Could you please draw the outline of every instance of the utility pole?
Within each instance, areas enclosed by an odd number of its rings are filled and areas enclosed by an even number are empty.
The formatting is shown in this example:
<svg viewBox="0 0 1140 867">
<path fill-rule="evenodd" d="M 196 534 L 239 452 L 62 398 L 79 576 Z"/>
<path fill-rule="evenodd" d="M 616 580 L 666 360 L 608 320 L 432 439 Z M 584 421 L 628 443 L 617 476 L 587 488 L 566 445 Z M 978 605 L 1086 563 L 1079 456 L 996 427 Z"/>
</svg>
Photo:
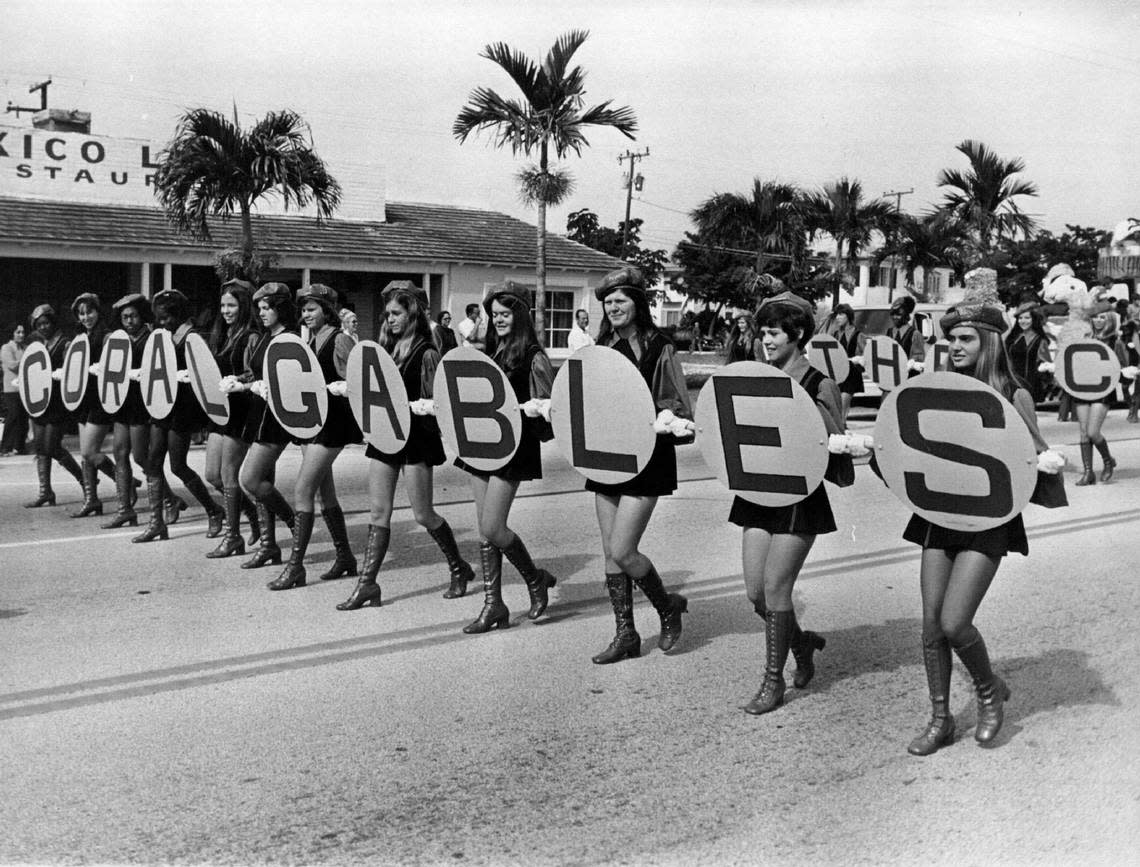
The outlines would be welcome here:
<svg viewBox="0 0 1140 867">
<path fill-rule="evenodd" d="M 897 190 L 887 191 L 883 193 L 884 198 L 892 196 L 896 198 L 896 216 L 901 212 L 901 199 L 903 195 L 913 194 L 914 190 L 913 188 L 905 190 Z M 888 286 L 888 304 L 893 300 L 894 286 Z M 892 267 L 894 264 L 894 256 L 892 256 Z"/>
<path fill-rule="evenodd" d="M 649 149 L 647 146 L 643 153 L 635 153 L 627 150 L 624 154 L 618 157 L 619 165 L 628 159 L 630 164 L 626 186 L 627 192 L 625 219 L 623 226 L 621 252 L 621 259 L 626 260 L 631 208 L 631 202 L 634 185 L 634 174 L 637 161 L 649 156 Z"/>
<path fill-rule="evenodd" d="M 48 109 L 48 88 L 52 83 L 50 76 L 46 81 L 40 82 L 29 86 L 28 93 L 33 93 L 39 91 L 41 95 L 41 104 L 38 108 L 34 107 L 17 106 L 13 102 L 9 101 L 6 108 L 6 113 L 13 112 L 19 117 L 22 112 L 34 113 Z"/>
</svg>

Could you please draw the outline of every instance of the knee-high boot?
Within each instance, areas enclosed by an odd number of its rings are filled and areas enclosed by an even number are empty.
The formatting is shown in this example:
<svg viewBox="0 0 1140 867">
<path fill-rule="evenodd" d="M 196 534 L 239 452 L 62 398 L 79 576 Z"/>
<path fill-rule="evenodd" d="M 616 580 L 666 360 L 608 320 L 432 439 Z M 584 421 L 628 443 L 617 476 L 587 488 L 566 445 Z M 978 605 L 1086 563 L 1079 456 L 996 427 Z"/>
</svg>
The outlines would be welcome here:
<svg viewBox="0 0 1140 867">
<path fill-rule="evenodd" d="M 268 493 L 259 499 L 265 504 L 270 513 L 281 519 L 291 531 L 294 526 L 294 511 L 286 499 L 277 488 L 272 487 Z"/>
<path fill-rule="evenodd" d="M 988 743 L 996 737 L 1003 723 L 1003 704 L 1011 697 L 1011 691 L 1006 683 L 993 673 L 985 642 L 979 633 L 975 640 L 964 646 L 953 649 L 972 677 L 977 698 L 977 723 L 974 737 L 978 743 Z"/>
<path fill-rule="evenodd" d="M 245 515 L 249 528 L 249 535 L 247 539 L 247 544 L 251 548 L 258 543 L 261 537 L 260 514 L 254 502 L 242 492 L 241 497 L 241 512 Z"/>
<path fill-rule="evenodd" d="M 225 512 L 211 496 L 205 484 L 197 474 L 191 474 L 188 480 L 183 480 L 184 485 L 191 494 L 203 507 L 206 512 L 208 520 L 207 538 L 214 538 L 221 534 L 225 516 Z"/>
<path fill-rule="evenodd" d="M 744 708 L 747 713 L 758 715 L 773 711 L 783 703 L 786 685 L 783 675 L 783 670 L 787 659 L 794 620 L 794 611 L 775 611 L 769 610 L 766 619 L 766 667 L 764 677 L 759 690 L 749 704 Z"/>
<path fill-rule="evenodd" d="M 51 483 L 51 456 L 36 454 L 35 461 L 39 491 L 37 498 L 25 504 L 25 508 L 37 508 L 56 505 L 56 499 Z"/>
<path fill-rule="evenodd" d="M 96 465 L 85 460 L 82 465 L 84 497 L 84 503 L 79 511 L 71 514 L 71 518 L 82 518 L 103 513 L 103 506 L 97 495 L 98 475 L 98 470 Z"/>
<path fill-rule="evenodd" d="M 1112 479 L 1116 465 L 1115 459 L 1111 456 L 1107 441 L 1102 435 L 1097 439 L 1092 442 L 1101 457 L 1103 462 L 1103 469 L 1099 479 L 1103 483 L 1107 483 Z"/>
<path fill-rule="evenodd" d="M 632 579 L 647 597 L 659 615 L 661 624 L 658 646 L 661 651 L 671 650 L 682 634 L 682 616 L 687 610 L 687 599 L 679 593 L 667 593 L 655 567 L 651 566 L 649 572 L 640 578 L 636 577 Z"/>
<path fill-rule="evenodd" d="M 790 643 L 790 651 L 796 662 L 796 670 L 793 677 L 793 686 L 798 689 L 805 688 L 814 677 L 815 669 L 813 656 L 816 651 L 822 651 L 826 645 L 826 639 L 813 631 L 801 629 L 797 621 L 793 619 L 793 628 Z"/>
<path fill-rule="evenodd" d="M 444 555 L 447 562 L 450 574 L 450 586 L 443 594 L 443 598 L 450 599 L 463 597 L 466 592 L 467 584 L 474 579 L 474 570 L 461 556 L 452 530 L 447 521 L 443 520 L 441 524 L 436 528 L 428 530 L 429 534 L 436 543 Z"/>
<path fill-rule="evenodd" d="M 167 525 L 161 504 L 162 492 L 164 485 L 163 478 L 159 476 L 147 476 L 147 483 L 148 497 L 153 505 L 151 509 L 149 524 L 142 534 L 133 538 L 132 543 L 145 543 L 160 539 L 165 540 L 169 538 Z"/>
<path fill-rule="evenodd" d="M 531 604 L 527 616 L 529 620 L 535 620 L 543 614 L 548 605 L 548 590 L 556 584 L 556 579 L 547 571 L 536 567 L 525 545 L 516 533 L 511 542 L 500 550 L 519 572 L 527 587 Z"/>
<path fill-rule="evenodd" d="M 258 514 L 260 531 L 259 547 L 251 559 L 241 564 L 240 568 L 245 569 L 259 568 L 270 563 L 280 564 L 282 560 L 282 552 L 276 541 L 275 534 L 275 517 L 263 503 L 259 501 L 256 506 Z"/>
<path fill-rule="evenodd" d="M 293 529 L 293 546 L 290 558 L 283 571 L 278 577 L 267 585 L 270 590 L 284 590 L 306 586 L 306 572 L 303 562 L 306 551 L 311 537 L 315 516 L 313 512 L 297 512 Z"/>
<path fill-rule="evenodd" d="M 1091 440 L 1081 440 L 1080 447 L 1083 469 L 1081 477 L 1075 483 L 1076 486 L 1081 486 L 1092 485 L 1096 483 L 1096 477 L 1093 468 L 1093 446 Z"/>
<path fill-rule="evenodd" d="M 641 650 L 641 640 L 635 628 L 633 611 L 632 582 L 628 575 L 622 572 L 606 574 L 606 586 L 615 617 L 616 629 L 615 636 L 607 648 L 591 658 L 595 664 L 609 664 L 629 658 L 639 657 Z"/>
<path fill-rule="evenodd" d="M 126 525 L 137 526 L 138 518 L 133 506 L 134 500 L 134 481 L 132 477 L 129 461 L 125 460 L 115 465 L 115 477 L 116 489 L 119 505 L 118 510 L 108 523 L 101 525 L 103 529 L 116 529 Z"/>
<path fill-rule="evenodd" d="M 53 456 L 58 463 L 80 484 L 81 488 L 84 486 L 84 476 L 80 466 L 72 454 L 60 445 L 55 451 Z"/>
<path fill-rule="evenodd" d="M 366 545 L 364 565 L 356 586 L 348 599 L 336 606 L 337 610 L 345 611 L 358 609 L 365 606 L 381 606 L 382 591 L 376 579 L 387 550 L 390 538 L 390 528 L 370 524 Z"/>
<path fill-rule="evenodd" d="M 164 511 L 164 520 L 168 526 L 177 523 L 181 512 L 188 508 L 188 504 L 179 496 L 173 493 L 163 473 L 163 490 L 160 500 L 151 504 L 152 509 L 160 506 Z"/>
<path fill-rule="evenodd" d="M 485 598 L 483 608 L 475 620 L 463 628 L 463 632 L 469 634 L 483 633 L 495 628 L 504 629 L 510 627 L 509 612 L 501 597 L 501 573 L 503 552 L 489 542 L 483 540 L 480 544 L 480 555 Z"/>
<path fill-rule="evenodd" d="M 243 495 L 239 487 L 226 488 L 224 493 L 225 507 L 225 533 L 216 549 L 208 553 L 206 557 L 211 559 L 228 557 L 245 553 L 245 543 L 240 533 L 240 512 Z"/>
<path fill-rule="evenodd" d="M 931 640 L 923 637 L 923 656 L 933 714 L 925 730 L 908 745 L 908 753 L 919 756 L 930 755 L 940 748 L 953 742 L 955 734 L 955 721 L 949 710 L 949 696 L 951 681 L 951 656 L 949 643 L 945 637 Z"/>
<path fill-rule="evenodd" d="M 356 576 L 358 572 L 358 564 L 351 550 L 343 510 L 337 506 L 322 510 L 322 515 L 334 544 L 335 558 L 328 571 L 320 575 L 320 580 L 325 581 L 335 580 L 348 576 Z"/>
</svg>

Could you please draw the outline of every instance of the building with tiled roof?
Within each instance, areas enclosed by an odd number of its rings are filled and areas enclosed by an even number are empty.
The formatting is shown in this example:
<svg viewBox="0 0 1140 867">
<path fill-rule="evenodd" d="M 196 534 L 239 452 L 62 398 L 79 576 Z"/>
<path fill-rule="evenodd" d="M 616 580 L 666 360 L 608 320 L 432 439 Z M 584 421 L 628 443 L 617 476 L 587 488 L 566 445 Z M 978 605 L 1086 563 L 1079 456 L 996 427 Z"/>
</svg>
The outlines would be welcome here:
<svg viewBox="0 0 1140 867">
<path fill-rule="evenodd" d="M 83 134 L 4 129 L 8 133 L 0 142 L 0 323 L 6 332 L 38 303 L 49 302 L 64 310 L 80 292 L 93 291 L 109 302 L 133 290 L 148 295 L 171 286 L 185 292 L 201 309 L 216 307 L 218 280 L 211 264 L 217 251 L 239 246 L 239 220 L 211 220 L 208 243 L 175 230 L 152 199 L 146 171 L 154 168 L 144 143 L 141 164 L 112 156 L 138 143 Z M 371 211 L 380 219 L 338 218 L 320 224 L 311 216 L 258 214 L 252 220 L 257 249 L 278 255 L 276 269 L 266 277 L 298 287 L 316 281 L 336 287 L 358 314 L 362 337 L 375 333 L 378 292 L 392 279 L 409 279 L 428 291 L 434 313 L 450 309 L 457 327 L 467 304 L 481 300 L 486 286 L 507 279 L 535 285 L 536 227 L 494 211 L 433 204 L 381 202 Z M 563 347 L 577 307 L 591 308 L 592 286 L 619 261 L 559 235 L 546 234 L 548 346 Z"/>
</svg>

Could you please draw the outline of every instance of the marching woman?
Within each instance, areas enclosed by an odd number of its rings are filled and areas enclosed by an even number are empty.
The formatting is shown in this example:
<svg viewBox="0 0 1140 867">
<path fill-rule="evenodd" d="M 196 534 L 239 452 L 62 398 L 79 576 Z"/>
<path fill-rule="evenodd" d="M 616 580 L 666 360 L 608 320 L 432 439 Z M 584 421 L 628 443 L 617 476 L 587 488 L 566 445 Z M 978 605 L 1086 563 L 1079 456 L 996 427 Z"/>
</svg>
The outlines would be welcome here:
<svg viewBox="0 0 1140 867">
<path fill-rule="evenodd" d="M 257 337 L 252 300 L 253 286 L 244 280 L 231 279 L 222 286 L 218 312 L 210 334 L 209 345 L 217 361 L 224 389 L 228 394 L 229 418 L 224 426 L 210 421 L 207 441 L 205 470 L 207 481 L 223 493 L 225 516 L 222 536 L 217 548 L 205 555 L 212 560 L 245 553 L 245 544 L 240 532 L 240 516 L 244 509 L 249 521 L 251 534 L 249 545 L 257 544 L 261 534 L 257 515 L 251 502 L 245 496 L 239 483 L 239 470 L 251 443 L 243 435 L 251 399 L 244 384 L 238 382 L 238 376 L 246 373 L 248 359 Z"/>
<path fill-rule="evenodd" d="M 527 617 L 533 621 L 542 615 L 548 604 L 548 590 L 557 582 L 550 572 L 536 567 L 523 541 L 506 523 L 520 482 L 542 478 L 540 442 L 540 431 L 545 422 L 536 416 L 524 415 L 518 448 L 507 465 L 492 473 L 478 471 L 457 458 L 456 465 L 470 473 L 480 535 L 480 552 L 484 592 L 484 605 L 478 617 L 462 629 L 469 635 L 510 627 L 509 610 L 502 600 L 501 585 L 502 558 L 504 554 L 521 575 L 527 587 L 531 603 Z M 520 405 L 535 406 L 534 401 L 548 400 L 554 376 L 550 361 L 539 343 L 531 315 L 529 289 L 510 280 L 492 287 L 483 307 L 491 319 L 486 338 L 486 352 L 505 373 Z"/>
<path fill-rule="evenodd" d="M 998 527 L 973 534 L 938 526 L 915 514 L 906 528 L 904 539 L 922 546 L 920 577 L 923 614 L 923 654 L 933 712 L 926 729 L 907 746 L 910 754 L 926 756 L 954 740 L 955 722 L 950 713 L 951 647 L 972 677 L 978 704 L 975 740 L 983 744 L 993 740 L 1003 723 L 1003 705 L 1011 695 L 1006 683 L 993 672 L 985 642 L 972 621 L 996 573 L 1002 558 L 1011 551 L 1028 555 L 1028 543 L 1021 515 Z M 966 301 L 942 317 L 941 328 L 949 343 L 952 370 L 973 377 L 990 386 L 1011 402 L 1027 425 L 1039 456 L 1039 470 L 1056 473 L 1060 465 L 1045 466 L 1057 456 L 1048 449 L 1038 430 L 1033 397 L 1011 368 L 1002 335 L 1006 326 L 1001 305 L 996 302 L 996 274 L 990 269 L 977 269 L 967 274 Z"/>
<path fill-rule="evenodd" d="M 1083 470 L 1081 477 L 1075 482 L 1076 486 L 1094 485 L 1097 480 L 1093 465 L 1093 447 L 1102 457 L 1103 467 L 1100 477 L 1102 484 L 1111 481 L 1117 462 L 1111 455 L 1107 441 L 1101 431 L 1114 395 L 1110 394 L 1098 400 L 1072 399 L 1080 431 L 1080 446 Z M 1108 301 L 1099 301 L 1092 318 L 1093 338 L 1105 343 L 1114 351 L 1117 335 L 1114 315 L 1109 313 L 1110 307 Z"/>
<path fill-rule="evenodd" d="M 605 312 L 596 343 L 615 350 L 636 367 L 650 389 L 658 414 L 658 432 L 653 453 L 645 469 L 631 481 L 610 485 L 587 480 L 586 489 L 595 493 L 595 505 L 605 562 L 606 586 L 615 615 L 616 633 L 609 646 L 591 659 L 596 664 L 607 664 L 641 655 L 641 640 L 634 626 L 632 588 L 635 582 L 652 604 L 660 618 L 659 650 L 667 651 L 674 647 L 682 632 L 682 614 L 688 610 L 686 597 L 666 591 L 652 561 L 638 549 L 659 497 L 673 494 L 677 485 L 675 434 L 690 436 L 692 415 L 684 375 L 671 341 L 656 328 L 651 318 L 644 275 L 636 268 L 625 266 L 607 274 L 594 292 Z"/>
<path fill-rule="evenodd" d="M 1015 324 L 1005 339 L 1005 343 L 1012 371 L 1027 387 L 1035 402 L 1043 400 L 1046 384 L 1039 366 L 1050 361 L 1049 339 L 1043 328 L 1044 321 L 1039 304 L 1035 301 L 1028 301 L 1018 307 L 1015 314 Z"/>
<path fill-rule="evenodd" d="M 134 506 L 135 498 L 134 491 L 135 481 L 131 467 L 132 456 L 145 475 L 150 477 L 149 462 L 150 418 L 143 402 L 140 383 L 134 376 L 126 382 L 127 394 L 120 408 L 111 415 L 113 430 L 113 450 L 115 458 L 115 480 L 120 509 L 108 522 L 100 526 L 104 529 L 116 529 L 125 525 L 136 526 L 138 521 Z M 144 348 L 151 331 L 152 310 L 149 301 L 140 294 L 134 293 L 122 297 L 113 304 L 112 310 L 121 327 L 131 341 L 130 371 L 138 370 L 141 365 Z M 152 510 L 162 511 L 163 499 L 161 494 L 150 502 Z M 163 478 L 161 491 L 167 491 Z M 157 476 L 162 477 L 161 467 Z"/>
<path fill-rule="evenodd" d="M 250 400 L 241 439 L 251 444 L 240 469 L 240 484 L 246 494 L 255 500 L 261 534 L 258 550 L 251 559 L 241 564 L 242 569 L 258 568 L 268 564 L 281 564 L 282 552 L 276 540 L 275 519 L 280 518 L 292 532 L 295 512 L 275 485 L 275 469 L 277 460 L 291 440 L 290 435 L 282 428 L 267 404 L 264 382 L 261 378 L 266 350 L 273 339 L 283 333 L 297 333 L 296 313 L 289 288 L 285 283 L 271 282 L 261 286 L 253 295 L 262 330 L 247 361 L 244 375 L 238 378 L 245 384 Z"/>
<path fill-rule="evenodd" d="M 368 474 L 370 501 L 370 518 L 364 563 L 358 583 L 348 599 L 336 606 L 338 610 L 354 610 L 366 605 L 380 606 L 382 591 L 376 579 L 388 548 L 396 484 L 402 471 L 415 520 L 426 529 L 443 553 L 449 565 L 450 587 L 442 596 L 449 599 L 462 597 L 474 575 L 472 568 L 460 555 L 454 535 L 447 521 L 433 509 L 433 468 L 442 464 L 445 459 L 438 423 L 432 414 L 412 414 L 406 446 L 399 452 L 389 456 L 368 445 L 366 455 L 370 460 Z M 390 281 L 381 294 L 383 318 L 378 341 L 397 363 L 410 403 L 432 400 L 434 377 L 441 355 L 434 342 L 428 311 L 429 301 L 423 290 L 406 280 Z"/>
<path fill-rule="evenodd" d="M 748 598 L 757 614 L 765 619 L 766 645 L 766 670 L 759 690 L 744 710 L 755 716 L 773 711 L 783 704 L 786 687 L 783 671 L 790 651 L 796 661 L 793 686 L 804 689 L 814 676 L 814 653 L 825 648 L 825 638 L 800 628 L 793 607 L 794 584 L 817 536 L 837 530 L 826 489 L 822 483 L 803 500 L 790 506 L 766 507 L 735 497 L 728 520 L 743 528 L 742 543 L 743 575 Z M 787 291 L 763 300 L 756 313 L 756 327 L 769 365 L 777 367 L 801 385 L 816 404 L 829 435 L 841 433 L 841 396 L 837 384 L 808 363 L 804 350 L 813 333 L 814 319 L 812 305 L 805 299 Z"/>
<path fill-rule="evenodd" d="M 103 505 L 97 495 L 98 473 L 102 472 L 112 479 L 116 479 L 114 462 L 101 450 L 112 425 L 111 415 L 104 410 L 99 398 L 96 373 L 90 372 L 82 401 L 73 414 L 80 428 L 80 441 L 85 502 L 79 512 L 73 514 L 74 519 L 103 514 Z M 83 293 L 72 302 L 71 310 L 85 331 L 89 345 L 89 362 L 92 367 L 101 360 L 104 343 L 109 332 L 106 327 L 100 298 L 92 293 Z M 132 500 L 136 495 L 132 486 L 129 493 Z"/>
<path fill-rule="evenodd" d="M 205 509 L 208 519 L 207 537 L 217 536 L 221 531 L 223 511 L 213 499 L 201 478 L 186 462 L 193 433 L 207 426 L 208 420 L 188 382 L 183 382 L 183 373 L 186 369 L 185 342 L 193 327 L 188 299 L 179 290 L 169 289 L 157 293 L 152 300 L 156 327 L 171 332 L 179 374 L 176 384 L 174 405 L 166 417 L 152 421 L 148 451 L 147 495 L 152 505 L 150 521 L 146 530 L 132 541 L 142 543 L 168 538 L 167 522 L 163 509 L 157 507 L 163 496 L 164 482 L 162 472 L 164 463 L 169 455 L 171 470 Z"/>
<path fill-rule="evenodd" d="M 304 560 L 314 524 L 315 499 L 319 492 L 323 517 L 334 543 L 335 559 L 329 570 L 319 577 L 326 581 L 357 575 L 357 562 L 351 552 L 344 515 L 338 501 L 332 470 L 333 463 L 346 445 L 362 443 L 363 438 L 343 389 L 348 357 L 355 343 L 350 335 L 341 330 L 337 310 L 337 294 L 332 288 L 322 284 L 312 284 L 299 290 L 296 301 L 301 307 L 301 317 L 308 330 L 309 340 L 327 384 L 337 383 L 329 392 L 327 421 L 316 436 L 302 442 L 302 464 L 296 481 L 294 497 L 295 518 L 291 556 L 280 576 L 268 584 L 269 589 L 277 591 L 306 586 Z"/>
<path fill-rule="evenodd" d="M 863 373 L 862 368 L 866 337 L 862 330 L 855 327 L 853 309 L 847 303 L 841 303 L 835 307 L 833 315 L 834 326 L 831 335 L 838 343 L 851 361 L 848 376 L 838 385 L 841 399 L 841 428 L 846 428 L 847 419 L 854 396 L 863 391 Z"/>
<path fill-rule="evenodd" d="M 25 504 L 25 508 L 37 508 L 56 505 L 55 496 L 51 483 L 51 465 L 53 458 L 78 481 L 86 493 L 84 477 L 74 457 L 62 446 L 62 440 L 71 416 L 63 404 L 60 381 L 62 366 L 68 343 L 59 329 L 57 314 L 49 304 L 41 304 L 34 309 L 31 318 L 32 333 L 28 343 L 42 342 L 49 353 L 53 382 L 48 406 L 39 417 L 31 419 L 39 490 L 37 498 Z"/>
</svg>

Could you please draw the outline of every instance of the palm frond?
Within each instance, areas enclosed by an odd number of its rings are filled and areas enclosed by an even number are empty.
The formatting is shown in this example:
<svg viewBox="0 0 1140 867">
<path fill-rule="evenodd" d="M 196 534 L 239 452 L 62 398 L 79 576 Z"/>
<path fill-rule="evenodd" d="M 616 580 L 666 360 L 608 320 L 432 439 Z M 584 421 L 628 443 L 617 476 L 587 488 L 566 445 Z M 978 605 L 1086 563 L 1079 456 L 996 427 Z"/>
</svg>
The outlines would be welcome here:
<svg viewBox="0 0 1140 867">
<path fill-rule="evenodd" d="M 530 165 L 516 173 L 516 179 L 519 183 L 520 199 L 526 206 L 547 205 L 556 205 L 562 202 L 573 192 L 574 180 L 569 172 L 558 168 L 548 168 L 545 172 L 535 165 Z"/>
</svg>

